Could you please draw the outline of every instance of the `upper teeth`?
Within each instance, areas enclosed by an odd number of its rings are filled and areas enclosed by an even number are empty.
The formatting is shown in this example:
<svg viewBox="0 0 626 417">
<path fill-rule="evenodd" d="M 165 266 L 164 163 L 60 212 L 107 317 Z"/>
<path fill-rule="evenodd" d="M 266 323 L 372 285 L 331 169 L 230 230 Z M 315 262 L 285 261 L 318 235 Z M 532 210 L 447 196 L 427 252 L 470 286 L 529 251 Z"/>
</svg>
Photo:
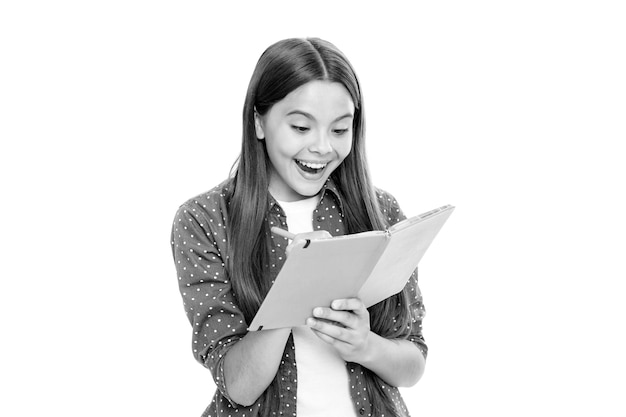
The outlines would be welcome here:
<svg viewBox="0 0 626 417">
<path fill-rule="evenodd" d="M 325 167 L 326 165 L 327 164 L 321 163 L 317 163 L 301 161 L 297 161 L 301 164 L 312 169 L 321 169 Z"/>
</svg>

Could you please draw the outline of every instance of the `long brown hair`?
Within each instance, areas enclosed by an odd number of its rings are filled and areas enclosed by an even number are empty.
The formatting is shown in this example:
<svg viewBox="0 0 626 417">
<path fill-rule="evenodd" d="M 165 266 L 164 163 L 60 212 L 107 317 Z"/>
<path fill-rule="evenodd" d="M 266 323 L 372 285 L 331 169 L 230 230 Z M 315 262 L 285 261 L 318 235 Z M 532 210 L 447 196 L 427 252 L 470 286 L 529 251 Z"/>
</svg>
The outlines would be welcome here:
<svg viewBox="0 0 626 417">
<path fill-rule="evenodd" d="M 238 304 L 248 323 L 252 320 L 271 285 L 266 278 L 269 253 L 267 214 L 270 164 L 265 147 L 265 141 L 257 140 L 254 125 L 254 111 L 263 116 L 275 104 L 297 88 L 313 80 L 323 80 L 341 83 L 351 95 L 355 108 L 353 127 L 352 150 L 342 163 L 331 175 L 344 199 L 345 221 L 349 233 L 382 229 L 386 227 L 370 177 L 364 143 L 365 124 L 362 93 L 356 73 L 347 59 L 332 43 L 316 38 L 282 40 L 270 46 L 260 57 L 250 81 L 243 110 L 243 136 L 241 154 L 233 168 L 229 199 L 228 255 L 226 266 Z M 371 330 L 384 337 L 397 338 L 410 321 L 406 294 L 400 293 L 370 308 Z M 377 415 L 385 412 L 395 414 L 392 401 L 381 388 L 382 382 L 375 373 L 363 368 L 369 395 Z M 264 394 L 262 415 L 267 415 L 276 410 L 281 381 L 277 377 Z"/>
</svg>

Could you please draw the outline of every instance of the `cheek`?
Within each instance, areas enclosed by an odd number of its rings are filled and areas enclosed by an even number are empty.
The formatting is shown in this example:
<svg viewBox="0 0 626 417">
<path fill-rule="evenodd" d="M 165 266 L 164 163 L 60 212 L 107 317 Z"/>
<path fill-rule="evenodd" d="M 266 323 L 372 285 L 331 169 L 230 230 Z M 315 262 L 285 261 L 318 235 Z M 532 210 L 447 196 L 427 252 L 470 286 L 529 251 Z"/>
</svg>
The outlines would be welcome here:
<svg viewBox="0 0 626 417">
<path fill-rule="evenodd" d="M 290 129 L 285 128 L 285 129 L 276 130 L 274 138 L 274 145 L 277 150 L 281 154 L 285 156 L 293 156 L 301 150 L 302 146 L 301 140 L 298 140 Z"/>
<path fill-rule="evenodd" d="M 352 147 L 352 140 L 345 140 L 338 142 L 335 146 L 335 150 L 340 158 L 343 159 L 348 156 L 351 151 Z"/>
<path fill-rule="evenodd" d="M 270 155 L 274 155 L 276 157 L 286 157 L 292 154 L 293 150 L 292 141 L 289 140 L 289 138 L 279 132 L 275 131 L 270 134 L 266 133 L 266 137 L 265 141 L 268 152 Z"/>
</svg>

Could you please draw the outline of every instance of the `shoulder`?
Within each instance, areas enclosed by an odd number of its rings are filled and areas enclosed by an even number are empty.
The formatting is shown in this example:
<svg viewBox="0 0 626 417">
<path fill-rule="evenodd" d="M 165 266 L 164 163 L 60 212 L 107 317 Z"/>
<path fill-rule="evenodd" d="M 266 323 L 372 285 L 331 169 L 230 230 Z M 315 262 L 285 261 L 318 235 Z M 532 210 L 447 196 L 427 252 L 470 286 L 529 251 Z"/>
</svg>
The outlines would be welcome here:
<svg viewBox="0 0 626 417">
<path fill-rule="evenodd" d="M 384 220 L 389 226 L 394 224 L 405 219 L 406 217 L 402 211 L 399 204 L 394 196 L 388 192 L 384 190 L 379 188 L 375 188 L 375 192 L 378 204 L 379 207 Z"/>
<path fill-rule="evenodd" d="M 182 204 L 180 205 L 179 210 L 210 211 L 216 210 L 225 205 L 227 205 L 230 199 L 230 191 L 231 180 L 225 180 L 209 190 L 190 198 Z"/>
<path fill-rule="evenodd" d="M 189 199 L 179 206 L 172 225 L 172 242 L 173 248 L 182 247 L 186 250 L 197 250 L 201 248 L 205 253 L 217 250 L 217 255 L 224 249 L 227 241 L 228 205 L 229 198 L 228 187 L 228 180 L 205 192 Z"/>
<path fill-rule="evenodd" d="M 192 217 L 203 227 L 207 226 L 217 220 L 222 225 L 227 215 L 227 209 L 230 199 L 230 191 L 231 180 L 228 179 L 207 191 L 197 195 L 189 199 L 179 206 L 176 215 L 179 221 L 183 218 L 188 218 Z"/>
</svg>

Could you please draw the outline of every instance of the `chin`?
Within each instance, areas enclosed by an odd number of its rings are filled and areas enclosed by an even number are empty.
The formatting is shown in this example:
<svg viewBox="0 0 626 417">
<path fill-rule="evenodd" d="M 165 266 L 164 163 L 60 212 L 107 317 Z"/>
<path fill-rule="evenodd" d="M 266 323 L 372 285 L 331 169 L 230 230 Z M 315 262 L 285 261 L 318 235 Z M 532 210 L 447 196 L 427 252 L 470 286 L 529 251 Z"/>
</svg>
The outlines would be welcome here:
<svg viewBox="0 0 626 417">
<path fill-rule="evenodd" d="M 305 198 L 313 197 L 319 193 L 323 187 L 325 181 L 320 184 L 320 185 L 301 187 L 295 190 L 298 194 Z"/>
</svg>

